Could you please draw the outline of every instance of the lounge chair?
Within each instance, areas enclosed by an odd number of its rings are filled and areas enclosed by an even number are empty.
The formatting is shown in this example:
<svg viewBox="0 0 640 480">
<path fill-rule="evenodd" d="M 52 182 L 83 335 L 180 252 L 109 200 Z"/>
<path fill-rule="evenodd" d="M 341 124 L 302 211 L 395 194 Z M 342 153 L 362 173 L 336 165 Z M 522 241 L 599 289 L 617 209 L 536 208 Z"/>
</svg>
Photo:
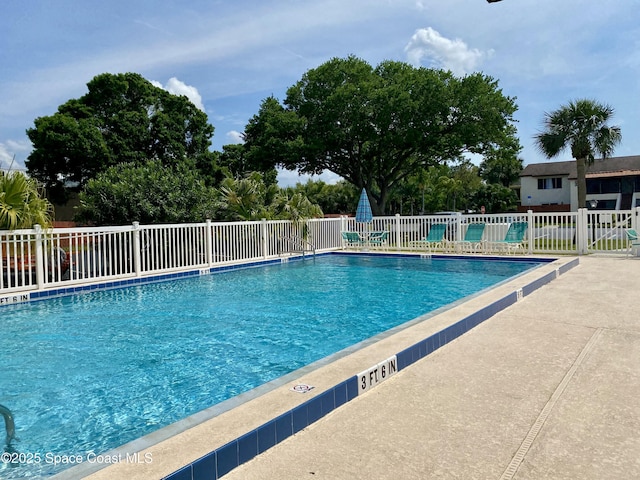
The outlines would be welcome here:
<svg viewBox="0 0 640 480">
<path fill-rule="evenodd" d="M 389 233 L 388 231 L 376 231 L 370 233 L 367 239 L 367 243 L 373 247 L 383 247 L 387 246 Z"/>
<path fill-rule="evenodd" d="M 344 241 L 347 247 L 362 246 L 366 243 L 365 242 L 358 232 L 343 231 L 341 234 Z"/>
<path fill-rule="evenodd" d="M 528 228 L 528 222 L 514 222 L 510 224 L 503 240 L 490 242 L 491 247 L 495 246 L 497 250 L 505 250 L 507 253 L 511 251 L 515 252 L 517 250 L 521 248 L 524 249 L 525 235 Z"/>
<path fill-rule="evenodd" d="M 482 238 L 485 230 L 485 223 L 470 223 L 467 227 L 463 241 L 458 241 L 454 243 L 456 251 L 474 253 L 478 251 L 484 251 L 484 242 Z"/>
<path fill-rule="evenodd" d="M 628 244 L 627 257 L 632 253 L 635 248 L 637 256 L 640 252 L 640 237 L 635 229 L 626 229 L 625 231 L 627 236 Z"/>
<path fill-rule="evenodd" d="M 410 242 L 410 246 L 416 248 L 425 247 L 429 250 L 436 248 L 444 248 L 445 244 L 444 236 L 447 229 L 447 224 L 441 223 L 437 223 L 430 226 L 427 237 L 421 240 Z"/>
</svg>

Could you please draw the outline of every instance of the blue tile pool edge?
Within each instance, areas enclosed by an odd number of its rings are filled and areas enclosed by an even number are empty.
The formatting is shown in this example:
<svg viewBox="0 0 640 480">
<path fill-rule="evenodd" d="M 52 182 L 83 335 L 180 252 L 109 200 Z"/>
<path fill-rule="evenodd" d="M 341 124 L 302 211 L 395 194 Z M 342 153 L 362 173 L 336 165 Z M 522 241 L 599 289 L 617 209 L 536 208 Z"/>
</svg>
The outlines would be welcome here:
<svg viewBox="0 0 640 480">
<path fill-rule="evenodd" d="M 368 381 L 357 374 L 323 392 L 238 438 L 233 440 L 163 478 L 163 480 L 216 480 L 240 465 L 248 461 L 315 422 L 342 405 L 356 398 L 360 391 L 359 383 Z M 453 324 L 401 351 L 386 360 L 395 359 L 398 372 L 404 369 L 462 335 L 511 305 L 579 265 L 578 257 L 517 290 L 510 293 Z M 361 373 L 372 371 L 375 366 Z"/>
<path fill-rule="evenodd" d="M 100 290 L 108 290 L 169 281 L 205 275 L 227 272 L 235 270 L 259 267 L 270 265 L 275 265 L 291 261 L 302 261 L 311 257 L 301 255 L 293 257 L 281 257 L 273 259 L 255 260 L 250 262 L 208 267 L 151 275 L 113 280 L 84 284 L 77 284 L 61 287 L 42 290 L 34 290 L 10 293 L 0 295 L 0 307 L 49 299 L 59 297 L 85 293 Z M 317 256 L 330 254 L 331 252 L 317 253 Z"/>
</svg>

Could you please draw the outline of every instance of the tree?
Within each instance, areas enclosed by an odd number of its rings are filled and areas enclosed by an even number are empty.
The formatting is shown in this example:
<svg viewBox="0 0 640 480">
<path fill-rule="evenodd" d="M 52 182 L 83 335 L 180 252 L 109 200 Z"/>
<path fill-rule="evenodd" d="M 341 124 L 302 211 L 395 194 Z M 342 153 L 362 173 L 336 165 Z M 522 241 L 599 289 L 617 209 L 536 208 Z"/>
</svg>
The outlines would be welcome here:
<svg viewBox="0 0 640 480">
<path fill-rule="evenodd" d="M 470 200 L 470 210 L 480 211 L 484 205 L 486 213 L 500 213 L 504 212 L 515 211 L 517 207 L 517 195 L 513 189 L 498 184 L 484 184 L 473 194 Z"/>
<path fill-rule="evenodd" d="M 305 183 L 298 183 L 293 187 L 286 187 L 284 190 L 286 195 L 291 196 L 299 193 L 308 198 L 310 202 L 318 205 L 325 214 L 342 214 L 355 213 L 360 193 L 353 185 L 343 180 L 338 181 L 336 184 L 328 184 L 321 180 L 315 181 L 310 179 Z"/>
<path fill-rule="evenodd" d="M 193 164 L 193 165 L 200 175 L 205 184 L 210 187 L 216 187 L 228 174 L 228 170 L 221 166 L 219 162 L 221 156 L 220 152 L 215 151 L 213 152 L 208 152 L 198 157 Z M 191 165 L 191 162 L 187 160 L 187 164 Z"/>
<path fill-rule="evenodd" d="M 265 175 L 258 172 L 253 172 L 242 178 L 229 177 L 224 179 L 220 186 L 220 215 L 222 219 L 233 221 L 242 220 L 247 221 L 264 219 L 283 219 L 292 220 L 297 226 L 306 218 L 322 217 L 323 213 L 320 207 L 312 202 L 302 192 L 292 192 L 288 189 L 284 190 L 278 188 L 276 184 L 265 181 Z"/>
<path fill-rule="evenodd" d="M 306 196 L 301 193 L 296 193 L 290 196 L 282 192 L 275 198 L 273 205 L 275 212 L 275 218 L 285 219 L 289 220 L 293 223 L 294 231 L 303 238 L 307 238 L 309 231 L 306 220 L 310 218 L 322 218 L 323 214 L 322 210 L 318 205 L 311 202 Z"/>
<path fill-rule="evenodd" d="M 206 186 L 198 171 L 184 164 L 166 167 L 158 159 L 141 165 L 131 163 L 112 166 L 89 181 L 80 196 L 80 208 L 76 217 L 78 221 L 98 225 L 117 225 L 130 224 L 135 221 L 146 224 L 199 222 L 216 217 L 216 191 Z"/>
<path fill-rule="evenodd" d="M 508 187 L 518 180 L 523 167 L 523 160 L 517 156 L 522 149 L 518 139 L 515 136 L 514 130 L 513 144 L 508 143 L 499 149 L 489 149 L 480 165 L 479 175 L 482 179 L 491 184 L 497 184 Z"/>
<path fill-rule="evenodd" d="M 544 131 L 535 136 L 536 143 L 540 151 L 549 158 L 555 157 L 569 146 L 572 156 L 576 161 L 578 196 L 578 208 L 586 208 L 586 166 L 592 164 L 595 158 L 593 154 L 598 153 L 604 159 L 612 154 L 616 145 L 620 143 L 621 139 L 620 127 L 607 125 L 615 111 L 611 107 L 590 99 L 581 99 L 573 101 L 553 112 L 545 114 Z"/>
<path fill-rule="evenodd" d="M 29 178 L 21 172 L 8 172 L 0 171 L 0 230 L 10 230 L 30 228 L 37 224 L 44 228 L 52 227 L 53 207 L 44 196 L 42 189 L 35 179 Z"/>
<path fill-rule="evenodd" d="M 452 209 L 448 204 L 451 199 L 450 194 L 452 170 L 446 163 L 443 163 L 420 170 L 403 181 L 398 187 L 394 189 L 393 195 L 396 205 L 392 213 L 408 214 L 412 215 L 416 213 L 423 214 Z"/>
<path fill-rule="evenodd" d="M 475 165 L 468 159 L 461 159 L 459 163 L 451 167 L 451 182 L 447 196 L 448 205 L 447 210 L 464 211 L 474 209 L 472 200 L 477 193 L 483 186 L 483 182 L 479 174 L 479 167 Z"/>
<path fill-rule="evenodd" d="M 220 198 L 220 208 L 219 213 L 220 219 L 228 221 L 236 221 L 240 220 L 244 221 L 259 220 L 263 218 L 269 219 L 272 218 L 272 213 L 268 207 L 273 201 L 278 193 L 278 189 L 277 185 L 271 184 L 266 184 L 262 176 L 259 172 L 252 172 L 245 177 L 241 178 L 228 177 L 223 180 L 219 186 Z"/>
<path fill-rule="evenodd" d="M 88 83 L 88 93 L 79 99 L 73 99 L 58 107 L 58 111 L 51 116 L 37 118 L 27 133 L 34 147 L 26 162 L 29 175 L 42 182 L 51 195 L 62 197 L 72 187 L 79 190 L 92 178 L 109 167 L 119 163 L 133 163 L 139 165 L 155 159 L 166 165 L 175 165 L 187 160 L 198 165 L 209 165 L 212 153 L 209 149 L 214 129 L 208 122 L 206 114 L 201 111 L 184 96 L 173 95 L 162 89 L 153 85 L 137 73 L 120 74 L 102 74 L 95 77 Z"/>
<path fill-rule="evenodd" d="M 219 154 L 218 164 L 220 168 L 227 170 L 228 174 L 237 179 L 244 177 L 255 171 L 261 173 L 265 182 L 269 184 L 277 184 L 277 171 L 272 163 L 259 161 L 255 163 L 255 156 L 250 156 L 246 154 L 246 149 L 244 144 L 229 144 L 223 146 L 223 151 Z"/>
<path fill-rule="evenodd" d="M 273 97 L 268 97 L 246 127 L 245 136 L 249 154 L 289 169 L 297 169 L 303 173 L 319 173 L 326 169 L 334 172 L 360 189 L 364 187 L 374 201 L 372 207 L 376 214 L 383 214 L 392 188 L 420 169 L 459 157 L 463 152 L 484 153 L 490 148 L 499 148 L 514 133 L 508 129 L 516 108 L 514 100 L 504 96 L 492 78 L 479 73 L 459 78 L 446 71 L 413 67 L 402 62 L 386 61 L 374 68 L 364 61 L 352 56 L 345 59 L 335 58 L 304 74 L 301 80 L 289 89 L 283 106 Z"/>
</svg>

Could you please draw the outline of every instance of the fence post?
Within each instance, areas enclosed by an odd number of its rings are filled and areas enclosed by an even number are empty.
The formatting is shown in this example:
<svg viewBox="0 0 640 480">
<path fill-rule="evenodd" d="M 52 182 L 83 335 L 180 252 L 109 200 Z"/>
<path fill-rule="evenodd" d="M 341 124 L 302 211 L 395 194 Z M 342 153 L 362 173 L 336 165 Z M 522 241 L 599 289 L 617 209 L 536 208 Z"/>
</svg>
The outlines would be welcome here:
<svg viewBox="0 0 640 480">
<path fill-rule="evenodd" d="M 41 226 L 37 224 L 33 226 L 35 234 L 35 242 L 36 264 L 36 284 L 38 289 L 44 288 L 45 277 L 44 272 L 44 264 L 45 260 L 44 256 L 43 235 Z"/>
<path fill-rule="evenodd" d="M 212 228 L 212 223 L 210 219 L 206 219 L 205 236 L 206 260 L 209 267 L 213 267 L 213 262 L 212 233 L 213 235 Z"/>
<path fill-rule="evenodd" d="M 339 242 L 340 248 L 344 249 L 345 245 L 345 242 L 343 237 L 342 236 L 342 232 L 346 232 L 346 216 L 341 214 L 340 219 L 340 233 Z"/>
<path fill-rule="evenodd" d="M 342 215 L 341 218 L 341 231 L 347 231 L 348 227 L 348 218 L 346 215 Z"/>
<path fill-rule="evenodd" d="M 267 230 L 267 221 L 265 218 L 261 219 L 261 234 L 262 244 L 263 258 L 267 259 L 268 255 L 268 251 Z"/>
<path fill-rule="evenodd" d="M 533 254 L 534 241 L 535 237 L 534 232 L 535 225 L 534 224 L 534 218 L 532 210 L 527 210 L 527 220 L 529 227 L 527 231 L 528 241 L 527 239 L 528 249 L 528 254 Z"/>
<path fill-rule="evenodd" d="M 455 220 L 456 224 L 455 233 L 455 240 L 456 242 L 460 242 L 462 241 L 464 237 L 462 231 L 462 213 L 460 212 L 456 212 Z"/>
<path fill-rule="evenodd" d="M 133 248 L 134 266 L 134 270 L 136 277 L 141 277 L 141 250 L 140 231 L 140 227 L 139 222 L 133 222 L 132 226 L 133 230 Z"/>
<path fill-rule="evenodd" d="M 577 213 L 576 232 L 576 244 L 579 256 L 588 253 L 588 211 L 584 208 L 580 208 Z"/>
<path fill-rule="evenodd" d="M 397 250 L 401 250 L 402 246 L 401 241 L 401 217 L 399 213 L 395 214 L 395 230 L 396 248 Z"/>
<path fill-rule="evenodd" d="M 632 228 L 637 231 L 640 229 L 640 207 L 637 207 L 633 209 L 632 222 L 631 228 Z"/>
</svg>

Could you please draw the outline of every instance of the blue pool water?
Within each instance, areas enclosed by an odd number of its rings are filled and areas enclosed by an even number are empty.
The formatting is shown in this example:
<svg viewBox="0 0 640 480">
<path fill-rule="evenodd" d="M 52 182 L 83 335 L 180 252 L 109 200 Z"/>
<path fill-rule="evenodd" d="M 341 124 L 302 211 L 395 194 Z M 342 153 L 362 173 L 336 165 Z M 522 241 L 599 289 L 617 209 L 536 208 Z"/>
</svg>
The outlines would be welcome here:
<svg viewBox="0 0 640 480">
<path fill-rule="evenodd" d="M 325 255 L 317 258 L 167 282 L 90 293 L 0 308 L 3 338 L 0 359 L 3 370 L 0 379 L 0 403 L 13 410 L 18 440 L 12 446 L 19 452 L 41 456 L 40 462 L 15 466 L 0 465 L 0 478 L 18 478 L 48 474 L 61 469 L 45 462 L 45 454 L 88 456 L 88 452 L 102 453 L 394 327 L 539 265 L 533 262 L 433 259 L 339 255 Z"/>
</svg>

